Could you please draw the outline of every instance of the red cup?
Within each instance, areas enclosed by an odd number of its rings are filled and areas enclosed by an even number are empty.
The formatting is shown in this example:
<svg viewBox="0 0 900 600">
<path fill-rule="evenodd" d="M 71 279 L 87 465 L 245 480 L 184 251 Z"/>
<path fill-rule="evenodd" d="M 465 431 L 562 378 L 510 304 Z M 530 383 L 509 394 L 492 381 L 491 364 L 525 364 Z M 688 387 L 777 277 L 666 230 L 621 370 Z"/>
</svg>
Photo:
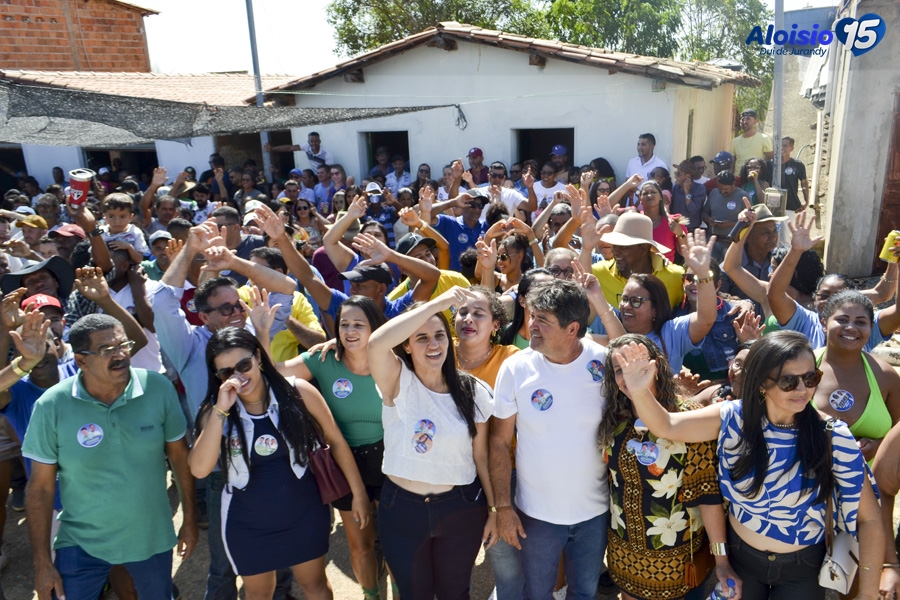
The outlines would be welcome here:
<svg viewBox="0 0 900 600">
<path fill-rule="evenodd" d="M 88 169 L 78 169 L 69 172 L 70 178 L 70 190 L 68 200 L 73 208 L 78 208 L 87 200 L 91 186 L 91 182 L 96 173 Z"/>
</svg>

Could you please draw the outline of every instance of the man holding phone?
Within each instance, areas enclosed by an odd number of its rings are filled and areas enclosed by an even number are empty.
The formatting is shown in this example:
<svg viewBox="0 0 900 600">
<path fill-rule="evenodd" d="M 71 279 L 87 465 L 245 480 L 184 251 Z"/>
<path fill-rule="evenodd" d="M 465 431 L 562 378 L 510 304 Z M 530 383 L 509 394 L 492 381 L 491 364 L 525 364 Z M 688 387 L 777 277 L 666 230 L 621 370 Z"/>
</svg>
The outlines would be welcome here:
<svg viewBox="0 0 900 600">
<path fill-rule="evenodd" d="M 430 201 L 420 199 L 419 205 L 421 219 L 435 228 L 448 242 L 451 261 L 450 270 L 461 271 L 459 257 L 467 249 L 474 246 L 479 237 L 483 236 L 488 228 L 486 221 L 482 217 L 482 213 L 485 206 L 490 203 L 490 192 L 485 188 L 479 188 L 475 187 L 468 190 L 453 199 L 432 205 Z M 441 213 L 454 206 L 462 209 L 462 214 L 458 217 L 449 216 Z"/>
<path fill-rule="evenodd" d="M 365 189 L 367 196 L 367 208 L 366 212 L 361 219 L 362 224 L 373 220 L 379 222 L 385 229 L 387 233 L 387 244 L 392 249 L 396 247 L 396 242 L 393 227 L 398 218 L 396 203 L 391 192 L 390 188 L 383 188 L 376 182 L 370 182 Z"/>
</svg>

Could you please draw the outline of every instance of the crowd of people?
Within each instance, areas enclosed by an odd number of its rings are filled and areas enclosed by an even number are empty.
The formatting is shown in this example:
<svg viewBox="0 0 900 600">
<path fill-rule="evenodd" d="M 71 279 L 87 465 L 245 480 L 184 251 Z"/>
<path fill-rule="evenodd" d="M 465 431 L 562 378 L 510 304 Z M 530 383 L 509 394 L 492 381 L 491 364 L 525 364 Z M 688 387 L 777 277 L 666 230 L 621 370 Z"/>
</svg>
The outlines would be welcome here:
<svg viewBox="0 0 900 600">
<path fill-rule="evenodd" d="M 478 147 L 443 166 L 439 179 L 395 149 L 376 147 L 370 171 L 349 174 L 315 132 L 304 145 L 266 146 L 264 151 L 304 153 L 310 166 L 268 183 L 251 160 L 233 169 L 216 153 L 203 173 L 188 167 L 171 180 L 163 167 L 144 177 L 101 168 L 84 202 L 74 202 L 61 168 L 46 191 L 27 175 L 2 197 L 0 227 L 0 528 L 10 489 L 13 510 L 27 510 L 39 599 L 95 600 L 108 585 L 124 600 L 178 598 L 171 578 L 173 546 L 187 560 L 203 527 L 208 534 L 207 600 L 236 600 L 239 576 L 247 600 L 285 599 L 295 580 L 309 599 L 333 598 L 325 570 L 335 508 L 347 537 L 353 573 L 366 600 L 380 598 L 379 573 L 386 567 L 396 600 L 467 599 L 476 555 L 484 547 L 493 570 L 496 600 L 596 597 L 598 587 L 619 588 L 623 600 L 702 599 L 716 582 L 736 599 L 825 598 L 817 576 L 826 553 L 827 506 L 833 506 L 834 522 L 860 542 L 856 598 L 894 598 L 900 589 L 900 563 L 893 543 L 893 498 L 900 486 L 900 375 L 869 351 L 899 329 L 897 248 L 877 286 L 861 290 L 845 275 L 826 272 L 819 258 L 804 164 L 790 157 L 795 141 L 785 136 L 776 167 L 771 139 L 758 131 L 755 110 L 742 112 L 740 136 L 709 161 L 697 156 L 671 162 L 657 156 L 655 135 L 643 133 L 621 178 L 603 157 L 576 167 L 561 143 L 540 160 L 488 163 Z M 788 202 L 773 213 L 764 196 L 774 168 L 780 168 Z M 169 475 L 177 485 L 184 519 L 176 533 L 166 492 Z"/>
</svg>

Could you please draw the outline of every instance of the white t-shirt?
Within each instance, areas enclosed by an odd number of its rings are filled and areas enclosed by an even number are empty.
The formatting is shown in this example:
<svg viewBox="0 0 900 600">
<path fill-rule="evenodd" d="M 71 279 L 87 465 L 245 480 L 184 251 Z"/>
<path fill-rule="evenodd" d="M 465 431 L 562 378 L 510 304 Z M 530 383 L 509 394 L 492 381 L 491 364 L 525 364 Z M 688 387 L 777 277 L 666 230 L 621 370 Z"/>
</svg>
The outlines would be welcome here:
<svg viewBox="0 0 900 600">
<path fill-rule="evenodd" d="M 145 256 L 149 255 L 149 250 L 143 232 L 132 223 L 129 223 L 123 232 L 114 234 L 109 232 L 109 225 L 104 225 L 101 227 L 103 240 L 108 244 L 111 241 L 123 241 L 133 246 L 138 253 Z"/>
<path fill-rule="evenodd" d="M 543 185 L 542 181 L 539 180 L 534 183 L 533 188 L 537 201 L 538 209 L 533 213 L 533 217 L 537 217 L 540 213 L 552 200 L 554 194 L 558 191 L 565 191 L 566 187 L 563 183 L 556 182 L 554 186 L 548 188 Z"/>
<path fill-rule="evenodd" d="M 494 416 L 501 419 L 516 415 L 517 441 L 515 458 L 517 483 L 516 503 L 520 510 L 533 518 L 558 525 L 571 525 L 592 519 L 610 510 L 606 467 L 596 441 L 596 435 L 606 400 L 603 394 L 603 368 L 607 349 L 593 341 L 582 339 L 583 351 L 576 360 L 564 365 L 549 362 L 541 353 L 527 349 L 513 355 L 502 364 L 496 380 Z"/>
<path fill-rule="evenodd" d="M 299 144 L 300 150 L 306 154 L 310 166 L 313 170 L 317 170 L 320 165 L 331 165 L 335 164 L 335 159 L 333 154 L 320 145 L 320 149 L 318 153 L 313 152 L 311 147 L 307 142 L 302 144 Z"/>
<path fill-rule="evenodd" d="M 672 170 L 671 166 L 654 154 L 648 162 L 642 163 L 639 155 L 629 160 L 626 172 L 626 179 L 636 173 L 640 173 L 643 177 L 645 181 L 650 178 L 650 172 L 657 167 L 661 167 L 671 172 Z"/>
<path fill-rule="evenodd" d="M 477 474 L 473 455 L 472 438 L 450 394 L 434 392 L 425 387 L 414 373 L 401 361 L 400 388 L 393 407 L 383 406 L 382 413 L 385 446 L 382 471 L 386 474 L 436 485 L 465 485 L 473 482 Z M 480 381 L 476 383 L 475 406 L 475 422 L 482 423 L 488 420 L 493 410 L 493 400 L 488 386 Z"/>
<path fill-rule="evenodd" d="M 164 369 L 160 357 L 160 348 L 156 334 L 144 328 L 144 332 L 147 338 L 147 344 L 131 357 L 131 367 L 142 368 L 150 371 L 162 373 Z M 121 290 L 117 292 L 110 288 L 110 295 L 113 300 L 131 314 L 135 314 L 135 305 L 131 285 L 125 285 Z M 157 281 L 147 280 L 145 284 L 145 291 L 148 298 L 152 296 L 160 285 Z"/>
<path fill-rule="evenodd" d="M 516 217 L 516 210 L 523 202 L 527 202 L 528 199 L 514 189 L 502 187 L 500 187 L 500 202 L 506 206 L 509 212 L 510 217 Z M 485 220 L 487 215 L 488 205 L 485 205 L 481 216 L 481 220 Z"/>
</svg>

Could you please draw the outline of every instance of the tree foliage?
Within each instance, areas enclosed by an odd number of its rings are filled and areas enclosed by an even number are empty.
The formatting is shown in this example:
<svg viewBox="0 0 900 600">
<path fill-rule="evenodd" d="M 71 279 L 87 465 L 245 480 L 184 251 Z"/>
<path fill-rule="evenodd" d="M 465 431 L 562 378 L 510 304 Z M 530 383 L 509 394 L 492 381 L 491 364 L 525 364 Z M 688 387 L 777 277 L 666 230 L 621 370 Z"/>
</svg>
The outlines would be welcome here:
<svg viewBox="0 0 900 600">
<path fill-rule="evenodd" d="M 674 57 L 678 50 L 677 34 L 681 18 L 681 0 L 553 0 L 548 12 L 548 17 L 556 38 L 562 41 L 595 47 L 600 47 L 623 52 L 660 57 Z"/>
</svg>

